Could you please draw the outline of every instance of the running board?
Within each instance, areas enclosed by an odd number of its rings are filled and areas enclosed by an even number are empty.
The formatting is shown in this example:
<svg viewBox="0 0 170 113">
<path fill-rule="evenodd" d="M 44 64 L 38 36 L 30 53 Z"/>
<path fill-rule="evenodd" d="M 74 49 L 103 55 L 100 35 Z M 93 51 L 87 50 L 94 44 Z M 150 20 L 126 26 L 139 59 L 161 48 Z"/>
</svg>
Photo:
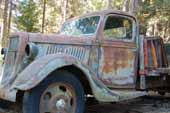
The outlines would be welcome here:
<svg viewBox="0 0 170 113">
<path fill-rule="evenodd" d="M 101 88 L 103 89 L 97 89 L 99 88 L 96 89 L 94 95 L 98 101 L 103 102 L 117 102 L 125 100 L 133 99 L 139 97 L 147 95 L 147 92 L 143 91 L 138 91 L 130 90 L 126 91 L 128 90 L 120 90 L 122 91 L 118 90 L 110 90 L 109 88 L 105 87 Z"/>
<path fill-rule="evenodd" d="M 146 95 L 147 95 L 147 93 L 143 91 L 125 91 L 121 90 L 123 91 L 112 91 L 115 92 L 119 93 L 118 97 L 119 95 L 119 100 L 117 101 L 120 101 L 132 99 Z"/>
</svg>

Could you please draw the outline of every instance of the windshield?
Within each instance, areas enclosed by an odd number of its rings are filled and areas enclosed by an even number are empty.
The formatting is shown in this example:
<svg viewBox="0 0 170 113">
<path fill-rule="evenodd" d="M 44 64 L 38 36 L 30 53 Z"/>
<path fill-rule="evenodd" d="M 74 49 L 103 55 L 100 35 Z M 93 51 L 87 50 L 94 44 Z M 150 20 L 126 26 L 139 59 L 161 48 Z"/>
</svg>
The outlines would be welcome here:
<svg viewBox="0 0 170 113">
<path fill-rule="evenodd" d="M 99 23 L 100 16 L 91 16 L 93 17 L 82 18 L 80 19 L 67 22 L 63 25 L 61 32 L 61 34 L 70 35 L 78 36 L 83 35 L 94 35 L 97 29 L 97 27 Z"/>
</svg>

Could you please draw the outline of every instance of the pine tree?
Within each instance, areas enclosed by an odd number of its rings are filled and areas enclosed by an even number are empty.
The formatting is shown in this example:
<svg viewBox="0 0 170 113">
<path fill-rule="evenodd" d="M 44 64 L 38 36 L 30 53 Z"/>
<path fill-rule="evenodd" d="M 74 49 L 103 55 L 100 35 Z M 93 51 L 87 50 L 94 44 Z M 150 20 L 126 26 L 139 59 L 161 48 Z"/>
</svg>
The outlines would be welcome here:
<svg viewBox="0 0 170 113">
<path fill-rule="evenodd" d="M 9 6 L 8 8 L 9 2 L 9 0 L 5 0 L 5 4 L 3 16 L 3 32 L 2 43 L 2 47 L 6 47 L 7 46 L 8 38 L 8 12 Z"/>
<path fill-rule="evenodd" d="M 39 32 L 40 30 L 39 25 L 38 27 L 39 19 L 40 11 L 39 11 L 37 6 L 35 2 L 32 0 L 28 0 L 30 1 L 26 1 L 20 2 L 19 7 L 19 9 L 18 9 L 20 13 L 20 15 L 16 17 L 17 24 L 19 29 L 27 32 Z"/>
</svg>

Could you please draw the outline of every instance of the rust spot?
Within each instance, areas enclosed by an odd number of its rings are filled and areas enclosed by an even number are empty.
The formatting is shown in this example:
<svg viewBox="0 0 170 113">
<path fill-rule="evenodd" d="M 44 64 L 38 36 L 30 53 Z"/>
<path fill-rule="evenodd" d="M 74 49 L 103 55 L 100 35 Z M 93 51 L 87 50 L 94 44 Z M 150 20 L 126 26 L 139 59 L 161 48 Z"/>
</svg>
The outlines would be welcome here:
<svg viewBox="0 0 170 113">
<path fill-rule="evenodd" d="M 125 68 L 132 67 L 133 64 L 131 62 L 133 61 L 134 57 L 134 53 L 129 51 L 128 49 L 120 48 L 113 48 L 108 47 L 104 48 L 104 60 L 103 64 L 104 62 L 103 71 L 105 73 L 114 72 L 118 72 L 116 71 L 120 68 Z"/>
</svg>

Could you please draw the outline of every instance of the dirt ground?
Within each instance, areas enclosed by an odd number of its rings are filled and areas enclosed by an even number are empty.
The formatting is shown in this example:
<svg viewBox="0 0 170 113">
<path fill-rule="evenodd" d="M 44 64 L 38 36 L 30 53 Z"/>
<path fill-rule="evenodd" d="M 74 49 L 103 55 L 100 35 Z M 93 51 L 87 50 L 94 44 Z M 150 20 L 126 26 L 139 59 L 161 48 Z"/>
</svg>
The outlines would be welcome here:
<svg viewBox="0 0 170 113">
<path fill-rule="evenodd" d="M 170 113 L 170 98 L 168 97 L 164 98 L 159 96 L 154 96 L 152 97 L 149 96 L 145 97 L 139 98 L 129 101 L 121 102 L 117 103 L 107 104 L 100 104 L 92 106 L 91 106 L 88 108 L 86 113 Z"/>
<path fill-rule="evenodd" d="M 170 113 L 170 97 L 152 96 L 147 96 L 143 97 L 135 99 L 128 101 L 121 102 L 117 103 L 97 103 L 93 105 L 87 106 L 86 111 L 85 113 Z M 12 110 L 6 109 L 0 109 L 0 113 L 21 113 Z"/>
</svg>

